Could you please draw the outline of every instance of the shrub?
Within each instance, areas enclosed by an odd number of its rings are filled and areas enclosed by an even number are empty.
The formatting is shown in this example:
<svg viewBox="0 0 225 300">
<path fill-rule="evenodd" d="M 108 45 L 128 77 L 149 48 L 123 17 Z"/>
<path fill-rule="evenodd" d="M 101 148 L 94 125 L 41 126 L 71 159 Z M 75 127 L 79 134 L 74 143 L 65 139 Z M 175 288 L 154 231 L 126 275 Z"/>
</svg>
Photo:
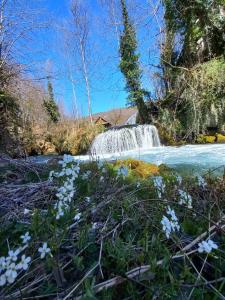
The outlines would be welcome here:
<svg viewBox="0 0 225 300">
<path fill-rule="evenodd" d="M 216 141 L 219 143 L 225 143 L 225 136 L 221 134 L 216 134 Z"/>
<path fill-rule="evenodd" d="M 57 124 L 53 125 L 48 135 L 47 140 L 53 144 L 58 154 L 69 154 L 74 155 L 83 154 L 87 152 L 92 142 L 96 135 L 100 133 L 103 129 L 100 125 L 97 126 L 93 124 L 86 122 L 79 123 L 70 121 L 62 121 Z"/>
<path fill-rule="evenodd" d="M 201 144 L 210 143 L 214 143 L 216 141 L 216 137 L 215 136 L 199 135 L 197 138 L 197 143 Z"/>
<path fill-rule="evenodd" d="M 221 134 L 214 134 L 216 135 L 211 136 L 213 135 L 200 135 L 198 136 L 196 141 L 198 141 L 196 142 L 202 144 L 211 143 L 216 143 L 214 142 L 221 143 L 225 143 L 225 136 Z"/>
</svg>

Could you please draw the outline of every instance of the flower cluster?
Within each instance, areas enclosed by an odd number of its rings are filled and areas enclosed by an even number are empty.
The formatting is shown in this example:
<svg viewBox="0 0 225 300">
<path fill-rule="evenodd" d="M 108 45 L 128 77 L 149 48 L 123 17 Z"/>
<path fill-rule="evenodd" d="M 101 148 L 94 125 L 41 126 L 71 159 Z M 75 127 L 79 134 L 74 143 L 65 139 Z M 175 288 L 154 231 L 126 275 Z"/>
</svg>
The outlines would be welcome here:
<svg viewBox="0 0 225 300">
<path fill-rule="evenodd" d="M 209 253 L 214 249 L 218 249 L 218 247 L 216 243 L 214 243 L 210 238 L 209 240 L 200 242 L 198 245 L 198 251 L 199 253 L 203 253 L 204 252 Z"/>
<path fill-rule="evenodd" d="M 107 173 L 107 170 L 104 166 L 104 162 L 102 161 L 98 161 L 97 164 L 99 170 L 103 173 Z"/>
<path fill-rule="evenodd" d="M 191 209 L 192 207 L 192 199 L 191 195 L 184 191 L 180 189 L 179 188 L 178 192 L 180 196 L 179 204 L 182 205 L 184 204 L 185 205 L 189 208 Z"/>
<path fill-rule="evenodd" d="M 204 188 L 208 185 L 207 184 L 205 180 L 202 176 L 198 175 L 197 177 L 198 183 L 198 185 Z"/>
<path fill-rule="evenodd" d="M 182 179 L 183 180 L 181 176 L 178 174 L 176 177 L 176 179 L 179 185 L 183 184 L 182 183 Z"/>
<path fill-rule="evenodd" d="M 55 203 L 55 208 L 57 211 L 56 215 L 56 219 L 60 219 L 64 214 L 67 209 L 69 208 L 69 204 L 70 204 L 74 196 L 75 192 L 75 179 L 78 177 L 80 170 L 79 162 L 76 163 L 73 157 L 69 155 L 64 155 L 63 160 L 59 161 L 59 164 L 61 164 L 62 168 L 61 172 L 57 173 L 57 172 L 50 173 L 50 177 L 52 178 L 53 176 L 59 178 L 63 178 L 64 180 L 63 186 L 62 186 L 58 188 L 56 196 L 58 200 L 56 204 Z"/>
<path fill-rule="evenodd" d="M 8 252 L 8 256 L 6 257 L 4 256 L 0 257 L 0 286 L 3 286 L 8 283 L 8 284 L 12 284 L 16 279 L 18 275 L 18 271 L 27 270 L 31 261 L 31 257 L 27 256 L 21 253 L 27 248 L 28 244 L 28 242 L 31 238 L 28 231 L 25 234 L 21 236 L 23 246 L 18 247 L 16 250 L 9 250 Z M 19 256 L 21 256 L 20 258 L 19 260 Z"/>
<path fill-rule="evenodd" d="M 163 231 L 165 232 L 167 239 L 169 239 L 172 232 L 179 231 L 180 229 L 179 223 L 178 222 L 178 218 L 176 216 L 175 211 L 170 208 L 170 206 L 168 206 L 167 209 L 166 214 L 167 212 L 168 218 L 167 216 L 163 216 L 161 223 L 163 227 Z"/>
<path fill-rule="evenodd" d="M 78 211 L 74 218 L 75 223 L 76 222 L 79 222 L 81 217 L 81 213 L 79 212 Z"/>
<path fill-rule="evenodd" d="M 97 166 L 100 171 L 101 167 L 102 169 L 104 165 L 104 162 L 100 160 L 97 161 Z"/>
<path fill-rule="evenodd" d="M 160 198 L 162 198 L 162 193 L 166 192 L 165 191 L 165 183 L 163 181 L 163 177 L 161 176 L 157 176 L 153 177 L 153 183 L 157 191 L 159 199 Z"/>
<path fill-rule="evenodd" d="M 126 178 L 128 175 L 128 168 L 126 166 L 122 166 L 118 168 L 117 171 L 117 175 L 118 177 L 123 176 L 121 177 Z"/>
</svg>

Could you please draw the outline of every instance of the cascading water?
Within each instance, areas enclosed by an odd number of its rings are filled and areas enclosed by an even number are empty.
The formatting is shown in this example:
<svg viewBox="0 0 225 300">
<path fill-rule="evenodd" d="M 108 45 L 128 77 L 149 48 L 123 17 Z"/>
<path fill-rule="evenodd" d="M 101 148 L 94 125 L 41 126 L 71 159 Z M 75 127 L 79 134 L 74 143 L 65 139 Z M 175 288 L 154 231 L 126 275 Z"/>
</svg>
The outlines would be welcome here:
<svg viewBox="0 0 225 300">
<path fill-rule="evenodd" d="M 115 128 L 107 131 L 98 135 L 94 140 L 91 146 L 90 151 L 92 155 L 99 155 L 109 153 L 118 153 L 131 150 L 149 149 L 153 147 L 158 147 L 161 145 L 157 129 L 155 126 L 151 125 L 136 125 L 138 126 Z"/>
<path fill-rule="evenodd" d="M 126 125 L 131 125 L 136 124 L 136 123 L 138 112 L 135 112 L 134 114 L 129 117 L 125 124 Z"/>
</svg>

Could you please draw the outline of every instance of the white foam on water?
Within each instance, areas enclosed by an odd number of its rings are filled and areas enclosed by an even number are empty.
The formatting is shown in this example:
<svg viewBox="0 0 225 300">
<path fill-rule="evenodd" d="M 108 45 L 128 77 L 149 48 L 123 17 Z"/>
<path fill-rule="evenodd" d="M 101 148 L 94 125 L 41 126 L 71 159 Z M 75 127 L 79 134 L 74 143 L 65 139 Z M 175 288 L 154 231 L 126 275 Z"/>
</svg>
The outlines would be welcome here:
<svg viewBox="0 0 225 300">
<path fill-rule="evenodd" d="M 139 149 L 121 152 L 94 155 L 90 154 L 90 155 L 75 156 L 75 158 L 83 161 L 100 159 L 108 161 L 113 160 L 130 158 L 139 159 L 144 161 L 153 163 L 158 165 L 163 163 L 171 167 L 180 168 L 186 167 L 198 169 L 204 171 L 215 168 L 225 166 L 225 144 L 214 144 L 210 145 L 190 145 L 180 146 L 176 147 L 172 146 L 152 147 L 151 149 Z M 221 167 L 221 171 L 223 170 Z"/>
</svg>

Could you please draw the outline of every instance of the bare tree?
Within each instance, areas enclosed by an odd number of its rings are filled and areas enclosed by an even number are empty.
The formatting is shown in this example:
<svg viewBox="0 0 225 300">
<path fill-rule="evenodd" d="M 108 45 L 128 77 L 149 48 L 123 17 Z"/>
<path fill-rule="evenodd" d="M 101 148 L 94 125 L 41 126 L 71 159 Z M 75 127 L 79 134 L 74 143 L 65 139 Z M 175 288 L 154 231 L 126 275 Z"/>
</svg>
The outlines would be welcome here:
<svg viewBox="0 0 225 300">
<path fill-rule="evenodd" d="M 72 117 L 75 119 L 79 119 L 79 112 L 77 100 L 76 89 L 76 85 L 78 84 L 78 80 L 75 79 L 73 73 L 72 55 L 71 46 L 70 32 L 68 32 L 68 21 L 66 24 L 64 21 L 64 26 L 59 30 L 62 32 L 61 37 L 63 34 L 62 48 L 61 55 L 63 55 L 64 65 L 65 71 L 64 73 L 68 78 L 71 84 L 73 97 L 72 98 Z"/>
<path fill-rule="evenodd" d="M 121 32 L 120 28 L 122 24 L 121 19 L 121 14 L 120 7 L 117 0 L 109 0 L 111 1 L 105 0 L 99 0 L 100 4 L 104 7 L 106 7 L 106 14 L 107 12 L 109 26 L 113 26 L 115 33 L 116 36 L 118 49 L 119 49 L 120 38 Z"/>
<path fill-rule="evenodd" d="M 87 53 L 89 34 L 89 25 L 88 14 L 87 10 L 80 2 L 76 0 L 72 2 L 71 10 L 73 18 L 74 32 L 74 36 L 75 40 L 74 41 L 81 59 L 82 65 L 82 71 L 85 82 L 87 96 L 88 104 L 88 111 L 91 122 L 93 122 L 92 114 L 91 101 L 90 83 L 89 79 L 88 66 Z"/>
<path fill-rule="evenodd" d="M 45 27 L 46 29 L 47 23 L 41 20 L 41 9 L 31 7 L 31 2 L 27 0 L 0 0 L 0 76 L 0 88 L 3 88 L 6 82 L 12 77 L 16 75 L 26 68 L 27 68 L 27 64 L 30 57 L 30 50 L 32 46 L 32 36 L 35 31 Z"/>
</svg>

